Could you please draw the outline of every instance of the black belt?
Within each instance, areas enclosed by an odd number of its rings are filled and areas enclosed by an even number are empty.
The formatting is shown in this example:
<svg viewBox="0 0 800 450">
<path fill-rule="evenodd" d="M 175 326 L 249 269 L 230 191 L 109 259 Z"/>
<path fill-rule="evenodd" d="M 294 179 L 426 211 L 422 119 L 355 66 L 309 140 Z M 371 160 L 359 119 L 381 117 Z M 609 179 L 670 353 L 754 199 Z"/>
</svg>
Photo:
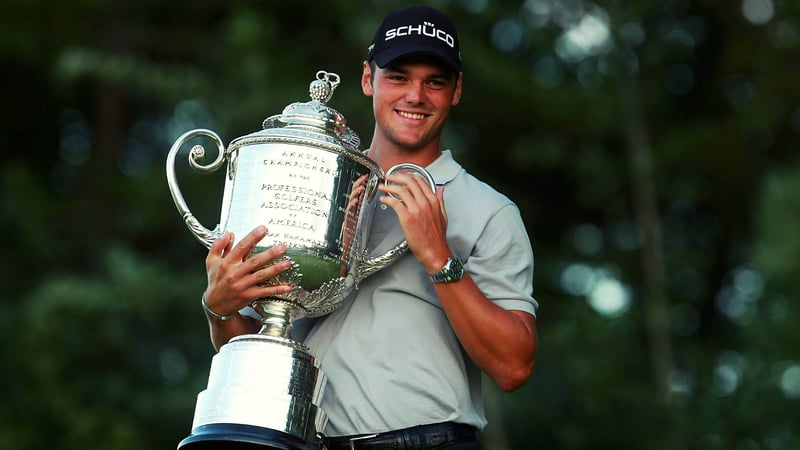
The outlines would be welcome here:
<svg viewBox="0 0 800 450">
<path fill-rule="evenodd" d="M 453 443 L 463 441 L 473 441 L 477 439 L 475 428 L 469 425 L 447 422 L 443 423 L 416 426 L 404 429 L 373 434 L 333 437 L 327 437 L 323 439 L 326 450 L 374 450 L 397 449 L 428 449 L 448 443 Z"/>
</svg>

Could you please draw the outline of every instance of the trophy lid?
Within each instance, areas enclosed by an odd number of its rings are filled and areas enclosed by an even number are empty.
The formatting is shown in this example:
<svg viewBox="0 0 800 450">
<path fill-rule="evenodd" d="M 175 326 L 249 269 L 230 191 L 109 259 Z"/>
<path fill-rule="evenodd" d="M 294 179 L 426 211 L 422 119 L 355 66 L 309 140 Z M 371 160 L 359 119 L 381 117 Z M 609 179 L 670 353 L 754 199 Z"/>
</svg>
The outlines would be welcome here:
<svg viewBox="0 0 800 450">
<path fill-rule="evenodd" d="M 309 93 L 311 101 L 293 103 L 285 107 L 282 114 L 269 117 L 263 121 L 263 129 L 279 128 L 300 129 L 317 132 L 334 137 L 342 143 L 346 149 L 350 151 L 359 152 L 360 139 L 356 133 L 347 126 L 344 116 L 334 109 L 326 105 L 332 96 L 333 92 L 340 82 L 339 75 L 321 70 L 316 73 L 316 79 L 309 84 Z"/>
</svg>

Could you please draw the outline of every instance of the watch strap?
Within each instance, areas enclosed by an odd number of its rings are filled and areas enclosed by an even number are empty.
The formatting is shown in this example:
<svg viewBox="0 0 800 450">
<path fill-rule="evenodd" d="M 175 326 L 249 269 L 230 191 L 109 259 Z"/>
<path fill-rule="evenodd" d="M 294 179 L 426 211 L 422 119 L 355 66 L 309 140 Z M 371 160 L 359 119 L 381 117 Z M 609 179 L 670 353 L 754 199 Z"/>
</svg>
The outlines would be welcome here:
<svg viewBox="0 0 800 450">
<path fill-rule="evenodd" d="M 429 274 L 429 280 L 433 283 L 447 283 L 457 281 L 462 278 L 464 273 L 463 264 L 459 258 L 451 257 L 447 261 L 441 270 L 433 274 Z"/>
</svg>

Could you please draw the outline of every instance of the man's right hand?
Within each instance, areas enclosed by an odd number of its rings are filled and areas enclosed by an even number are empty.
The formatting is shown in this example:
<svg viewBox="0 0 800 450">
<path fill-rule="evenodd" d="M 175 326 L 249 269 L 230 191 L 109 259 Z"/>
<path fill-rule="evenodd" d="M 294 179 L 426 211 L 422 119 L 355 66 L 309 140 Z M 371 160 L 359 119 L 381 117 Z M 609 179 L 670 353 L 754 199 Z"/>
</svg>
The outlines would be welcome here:
<svg viewBox="0 0 800 450">
<path fill-rule="evenodd" d="M 237 315 L 238 310 L 250 305 L 256 298 L 285 294 L 291 291 L 291 286 L 284 284 L 268 285 L 268 281 L 291 267 L 291 261 L 281 258 L 285 256 L 286 250 L 284 245 L 276 245 L 247 258 L 258 242 L 268 233 L 266 226 L 258 226 L 233 247 L 234 235 L 230 232 L 226 232 L 211 245 L 206 261 L 208 284 L 204 296 L 207 307 L 218 315 Z"/>
</svg>

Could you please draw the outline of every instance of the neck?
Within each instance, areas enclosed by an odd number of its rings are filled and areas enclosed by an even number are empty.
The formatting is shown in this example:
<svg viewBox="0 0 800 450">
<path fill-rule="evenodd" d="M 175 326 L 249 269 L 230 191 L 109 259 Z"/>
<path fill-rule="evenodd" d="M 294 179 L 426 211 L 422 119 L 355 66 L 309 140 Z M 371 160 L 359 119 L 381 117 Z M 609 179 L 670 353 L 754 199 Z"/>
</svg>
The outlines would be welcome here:
<svg viewBox="0 0 800 450">
<path fill-rule="evenodd" d="M 426 167 L 435 161 L 443 153 L 436 142 L 421 148 L 407 148 L 394 145 L 378 139 L 377 140 L 375 135 L 368 151 L 368 156 L 380 166 L 385 171 L 395 165 L 402 163 L 412 163 L 422 167 Z"/>
</svg>

